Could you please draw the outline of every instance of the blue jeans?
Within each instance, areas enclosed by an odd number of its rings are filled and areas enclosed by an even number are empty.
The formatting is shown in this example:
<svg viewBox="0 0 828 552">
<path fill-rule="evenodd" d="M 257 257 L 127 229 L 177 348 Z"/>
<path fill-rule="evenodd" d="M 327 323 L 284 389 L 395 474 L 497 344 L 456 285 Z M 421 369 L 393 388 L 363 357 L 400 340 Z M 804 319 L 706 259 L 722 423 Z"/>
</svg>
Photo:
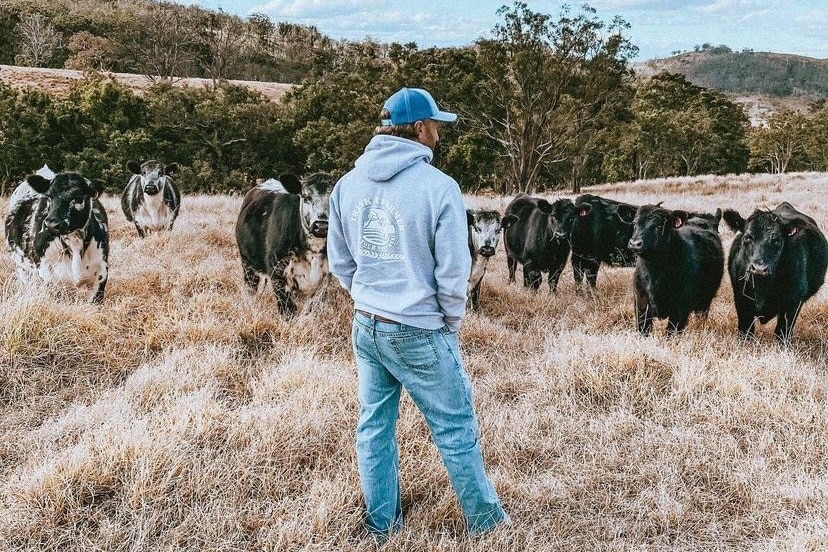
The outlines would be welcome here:
<svg viewBox="0 0 828 552">
<path fill-rule="evenodd" d="M 458 334 L 447 327 L 439 330 L 427 330 L 402 324 L 381 322 L 355 312 L 352 333 L 352 341 L 358 369 L 360 412 L 356 438 L 356 446 L 360 479 L 366 507 L 366 525 L 371 532 L 388 533 L 402 527 L 401 494 L 399 480 L 399 461 L 396 431 L 401 390 L 403 386 L 426 419 L 457 496 L 470 532 L 486 531 L 507 518 L 494 489 L 484 470 L 482 456 L 477 436 L 477 422 L 472 405 L 470 384 L 461 362 Z"/>
</svg>

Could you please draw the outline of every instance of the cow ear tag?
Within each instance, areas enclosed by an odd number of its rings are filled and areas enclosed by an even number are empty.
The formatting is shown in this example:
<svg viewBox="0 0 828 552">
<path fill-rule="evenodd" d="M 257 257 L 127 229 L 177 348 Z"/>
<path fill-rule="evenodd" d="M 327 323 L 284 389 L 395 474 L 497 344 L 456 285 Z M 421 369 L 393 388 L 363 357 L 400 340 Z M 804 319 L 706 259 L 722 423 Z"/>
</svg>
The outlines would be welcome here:
<svg viewBox="0 0 828 552">
<path fill-rule="evenodd" d="M 788 236 L 792 236 L 796 234 L 798 232 L 798 228 L 794 226 L 790 228 L 789 227 L 787 234 Z"/>
<path fill-rule="evenodd" d="M 588 210 L 581 208 L 578 213 L 579 217 L 584 217 L 588 214 Z"/>
<path fill-rule="evenodd" d="M 677 217 L 674 221 L 674 226 L 675 228 L 679 228 L 683 226 L 684 222 L 681 218 Z"/>
</svg>

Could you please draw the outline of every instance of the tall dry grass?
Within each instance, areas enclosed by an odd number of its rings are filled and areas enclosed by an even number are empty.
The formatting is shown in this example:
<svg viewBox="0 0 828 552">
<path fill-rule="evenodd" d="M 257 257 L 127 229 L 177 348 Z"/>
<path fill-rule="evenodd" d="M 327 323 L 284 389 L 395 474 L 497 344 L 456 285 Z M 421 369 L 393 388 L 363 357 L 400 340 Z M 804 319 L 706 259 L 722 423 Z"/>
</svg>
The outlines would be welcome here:
<svg viewBox="0 0 828 552">
<path fill-rule="evenodd" d="M 20 288 L 6 256 L 0 265 L 0 550 L 374 550 L 360 528 L 361 501 L 352 442 L 357 410 L 355 371 L 349 341 L 351 302 L 332 282 L 291 321 L 280 319 L 270 290 L 251 297 L 244 292 L 232 231 L 241 198 L 186 197 L 174 232 L 139 239 L 126 223 L 114 197 L 104 200 L 112 222 L 111 274 L 104 305 L 96 306 L 37 287 Z M 729 284 L 725 279 L 707 321 L 693 320 L 683 337 L 665 338 L 663 321 L 647 339 L 634 330 L 630 269 L 601 269 L 597 293 L 577 293 L 568 266 L 556 296 L 508 285 L 502 245 L 484 281 L 480 311 L 467 316 L 461 334 L 465 361 L 472 380 L 486 463 L 515 526 L 470 541 L 463 535 L 460 512 L 424 422 L 409 400 L 404 400 L 399 426 L 406 529 L 384 546 L 383 550 L 828 550 L 828 286 L 804 308 L 790 349 L 775 345 L 771 327 L 761 327 L 756 342 L 739 341 Z M 828 228 L 828 174 L 653 180 L 592 189 L 596 193 L 637 203 L 663 201 L 665 205 L 696 210 L 735 206 L 744 214 L 788 200 Z M 510 198 L 468 197 L 470 206 L 502 209 Z M 726 248 L 733 235 L 723 230 Z"/>
</svg>

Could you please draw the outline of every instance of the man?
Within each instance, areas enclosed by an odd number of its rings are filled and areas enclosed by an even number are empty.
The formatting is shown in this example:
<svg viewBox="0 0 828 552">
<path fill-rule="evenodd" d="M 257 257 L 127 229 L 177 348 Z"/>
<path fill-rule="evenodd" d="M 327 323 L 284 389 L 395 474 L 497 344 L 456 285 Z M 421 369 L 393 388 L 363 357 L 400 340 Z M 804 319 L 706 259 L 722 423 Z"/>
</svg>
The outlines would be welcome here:
<svg viewBox="0 0 828 552">
<path fill-rule="evenodd" d="M 462 508 L 469 532 L 485 532 L 508 519 L 484 470 L 477 434 L 477 423 L 471 401 L 471 388 L 460 357 L 458 333 L 465 310 L 467 282 L 470 270 L 466 213 L 458 183 L 430 164 L 439 136 L 438 123 L 455 121 L 456 114 L 440 111 L 428 91 L 405 87 L 388 98 L 381 113 L 381 124 L 353 169 L 336 184 L 330 200 L 330 217 L 327 249 L 330 270 L 351 295 L 356 306 L 351 336 L 358 369 L 360 411 L 356 440 L 359 471 L 366 509 L 366 527 L 375 534 L 387 534 L 402 527 L 397 441 L 395 434 L 401 389 L 405 388 L 427 421 Z"/>
</svg>

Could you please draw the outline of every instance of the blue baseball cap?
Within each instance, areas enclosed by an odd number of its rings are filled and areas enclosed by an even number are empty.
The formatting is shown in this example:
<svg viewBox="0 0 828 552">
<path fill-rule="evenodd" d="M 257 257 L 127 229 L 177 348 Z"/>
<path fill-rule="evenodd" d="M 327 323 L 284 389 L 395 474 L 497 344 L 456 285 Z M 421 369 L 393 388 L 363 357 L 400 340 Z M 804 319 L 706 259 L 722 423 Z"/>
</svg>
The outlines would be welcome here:
<svg viewBox="0 0 828 552">
<path fill-rule="evenodd" d="M 457 118 L 456 114 L 439 110 L 438 106 L 432 96 L 425 89 L 403 87 L 387 99 L 383 107 L 390 115 L 390 119 L 382 119 L 381 124 L 385 126 L 409 124 L 420 120 L 429 119 L 444 122 L 454 122 Z"/>
</svg>

